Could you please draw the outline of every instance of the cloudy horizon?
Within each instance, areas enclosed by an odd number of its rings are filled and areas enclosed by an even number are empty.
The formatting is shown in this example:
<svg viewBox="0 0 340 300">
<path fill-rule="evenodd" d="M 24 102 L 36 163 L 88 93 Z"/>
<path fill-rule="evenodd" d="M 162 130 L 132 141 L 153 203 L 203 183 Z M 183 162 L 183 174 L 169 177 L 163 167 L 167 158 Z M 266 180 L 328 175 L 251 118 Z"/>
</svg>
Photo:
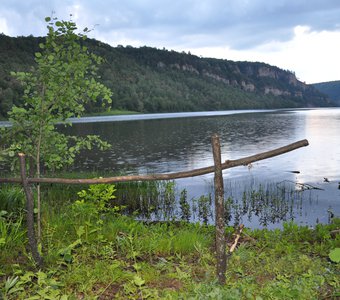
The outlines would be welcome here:
<svg viewBox="0 0 340 300">
<path fill-rule="evenodd" d="M 69 19 L 71 14 L 79 28 L 89 27 L 94 29 L 89 36 L 113 46 L 122 45 L 130 45 L 135 47 L 146 46 L 191 53 L 199 56 L 241 61 L 261 61 L 294 72 L 299 80 L 309 83 L 340 80 L 340 61 L 337 57 L 340 47 L 340 1 L 332 0 L 273 0 L 203 0 L 199 1 L 189 0 L 158 0 L 128 0 L 124 1 L 110 0 L 105 1 L 49 0 L 44 1 L 32 0 L 21 1 L 17 0 L 0 0 L 0 32 L 10 36 L 42 36 L 46 34 L 45 17 L 53 14 L 60 19 Z"/>
</svg>

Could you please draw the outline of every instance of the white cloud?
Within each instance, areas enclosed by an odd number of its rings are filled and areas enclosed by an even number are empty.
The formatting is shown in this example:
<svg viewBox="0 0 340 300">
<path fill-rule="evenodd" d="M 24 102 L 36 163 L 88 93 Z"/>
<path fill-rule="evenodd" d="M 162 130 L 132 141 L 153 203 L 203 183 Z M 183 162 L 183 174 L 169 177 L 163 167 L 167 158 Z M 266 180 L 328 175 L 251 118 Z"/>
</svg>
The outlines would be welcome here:
<svg viewBox="0 0 340 300">
<path fill-rule="evenodd" d="M 256 61 L 265 62 L 269 64 L 274 65 L 287 70 L 294 71 L 299 79 L 308 83 L 312 83 L 324 81 L 340 80 L 340 61 L 337 57 L 340 49 L 340 31 L 331 32 L 327 31 L 316 32 L 305 26 L 296 26 L 294 29 L 294 36 L 292 40 L 284 42 L 274 41 L 256 47 L 248 50 L 235 50 L 228 47 L 204 47 L 192 49 L 186 49 L 186 51 L 191 51 L 191 53 L 205 57 L 209 57 L 222 58 L 231 60 L 248 61 Z"/>
<path fill-rule="evenodd" d="M 4 18 L 0 18 L 0 33 L 7 34 L 5 35 L 10 35 L 10 32 L 7 24 L 7 20 Z"/>
</svg>

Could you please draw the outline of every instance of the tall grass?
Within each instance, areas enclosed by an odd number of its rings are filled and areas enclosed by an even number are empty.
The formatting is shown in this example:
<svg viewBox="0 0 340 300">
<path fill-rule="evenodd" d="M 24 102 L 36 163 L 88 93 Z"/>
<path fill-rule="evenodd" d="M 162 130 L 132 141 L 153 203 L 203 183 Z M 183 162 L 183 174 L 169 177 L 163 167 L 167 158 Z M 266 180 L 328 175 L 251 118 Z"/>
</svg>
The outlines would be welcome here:
<svg viewBox="0 0 340 300">
<path fill-rule="evenodd" d="M 116 205 L 125 207 L 123 214 L 132 215 L 139 219 L 153 221 L 184 220 L 192 222 L 201 222 L 206 224 L 210 224 L 214 223 L 214 207 L 213 194 L 203 195 L 197 197 L 189 198 L 188 193 L 185 189 L 178 192 L 175 181 L 154 181 L 146 182 L 134 182 L 120 183 L 116 184 L 116 198 L 114 201 Z M 301 213 L 306 193 L 302 190 L 295 189 L 294 185 L 282 183 L 278 184 L 274 183 L 268 183 L 250 187 L 228 186 L 225 195 L 225 221 L 231 225 L 236 225 L 246 220 L 250 222 L 254 220 L 262 226 L 266 226 L 280 222 L 294 220 L 296 214 Z M 43 187 L 45 192 L 44 197 L 49 206 L 57 209 L 66 203 L 73 203 L 77 198 L 77 192 L 88 187 L 86 186 L 71 186 L 56 185 Z"/>
<path fill-rule="evenodd" d="M 0 184 L 0 211 L 6 211 L 9 213 L 16 213 L 23 210 L 25 205 L 25 198 L 24 193 L 21 187 L 19 186 L 2 184 L 1 186 Z"/>
<path fill-rule="evenodd" d="M 25 239 L 25 230 L 22 225 L 23 221 L 23 217 L 21 214 L 19 217 L 13 218 L 11 215 L 4 211 L 0 211 L 0 249 L 4 249 L 8 250 L 22 244 Z"/>
</svg>

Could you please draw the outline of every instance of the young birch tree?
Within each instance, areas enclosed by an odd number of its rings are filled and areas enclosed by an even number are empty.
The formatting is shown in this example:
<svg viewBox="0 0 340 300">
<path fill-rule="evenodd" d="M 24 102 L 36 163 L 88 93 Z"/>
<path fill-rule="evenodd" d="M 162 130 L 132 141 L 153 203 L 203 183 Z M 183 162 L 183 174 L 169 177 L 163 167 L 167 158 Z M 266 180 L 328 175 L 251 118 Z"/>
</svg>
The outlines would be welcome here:
<svg viewBox="0 0 340 300">
<path fill-rule="evenodd" d="M 97 70 L 102 59 L 94 54 L 90 53 L 84 43 L 89 31 L 86 27 L 82 32 L 78 33 L 76 25 L 73 21 L 60 21 L 56 18 L 46 18 L 48 32 L 45 42 L 40 44 L 41 51 L 35 54 L 36 65 L 28 72 L 15 72 L 11 73 L 22 83 L 24 90 L 24 105 L 20 107 L 14 106 L 9 113 L 9 119 L 12 127 L 2 128 L 8 146 L 7 151 L 12 157 L 20 152 L 24 153 L 30 163 L 30 174 L 40 178 L 42 168 L 55 170 L 74 163 L 75 155 L 82 149 L 97 146 L 102 150 L 110 146 L 97 136 L 88 136 L 82 137 L 65 135 L 56 130 L 56 125 L 62 123 L 69 125 L 68 118 L 81 116 L 84 112 L 84 105 L 90 101 L 102 101 L 103 105 L 111 103 L 112 92 L 98 81 Z M 38 241 L 41 235 L 40 228 L 40 188 L 38 184 L 38 199 L 37 203 L 38 209 Z"/>
</svg>

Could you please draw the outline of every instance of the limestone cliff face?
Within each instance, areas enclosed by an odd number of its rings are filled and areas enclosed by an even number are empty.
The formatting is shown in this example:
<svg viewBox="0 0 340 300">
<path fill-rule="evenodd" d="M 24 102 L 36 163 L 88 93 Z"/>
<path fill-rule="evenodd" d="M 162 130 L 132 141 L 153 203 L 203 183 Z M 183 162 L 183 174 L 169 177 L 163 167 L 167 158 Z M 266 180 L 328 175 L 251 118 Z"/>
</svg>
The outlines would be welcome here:
<svg viewBox="0 0 340 300">
<path fill-rule="evenodd" d="M 202 74 L 207 77 L 214 79 L 214 80 L 222 82 L 228 85 L 230 85 L 230 80 L 222 77 L 218 75 L 211 73 L 205 70 L 204 70 Z"/>
<path fill-rule="evenodd" d="M 268 67 L 260 67 L 258 70 L 258 76 L 261 77 L 268 77 L 276 79 L 278 78 L 278 73 L 274 70 Z"/>
<path fill-rule="evenodd" d="M 307 88 L 306 84 L 305 84 L 298 80 L 294 74 L 288 71 L 285 71 L 275 67 L 260 67 L 258 70 L 258 76 L 261 77 L 266 77 L 287 82 L 290 85 L 304 89 Z"/>
<path fill-rule="evenodd" d="M 187 71 L 197 74 L 199 74 L 199 71 L 192 66 L 187 64 L 185 64 L 181 66 L 181 68 L 183 71 Z"/>
<path fill-rule="evenodd" d="M 241 81 L 241 85 L 243 89 L 247 91 L 254 92 L 256 89 L 254 84 L 250 83 L 246 83 L 245 81 Z"/>
<path fill-rule="evenodd" d="M 286 91 L 271 87 L 265 87 L 264 92 L 266 94 L 271 94 L 275 96 L 280 96 L 284 95 L 286 96 L 290 96 L 291 94 L 290 92 Z"/>
<path fill-rule="evenodd" d="M 223 60 L 217 60 L 221 63 L 213 68 L 209 65 L 205 66 L 205 68 L 198 68 L 195 66 L 187 63 L 183 64 L 177 62 L 167 65 L 161 61 L 157 62 L 157 67 L 160 68 L 167 68 L 166 67 L 196 74 L 222 83 L 226 85 L 240 88 L 248 92 L 257 92 L 266 95 L 293 97 L 301 98 L 303 96 L 303 92 L 311 88 L 310 87 L 297 79 L 294 73 L 280 69 L 279 68 L 261 63 L 232 62 Z"/>
</svg>

